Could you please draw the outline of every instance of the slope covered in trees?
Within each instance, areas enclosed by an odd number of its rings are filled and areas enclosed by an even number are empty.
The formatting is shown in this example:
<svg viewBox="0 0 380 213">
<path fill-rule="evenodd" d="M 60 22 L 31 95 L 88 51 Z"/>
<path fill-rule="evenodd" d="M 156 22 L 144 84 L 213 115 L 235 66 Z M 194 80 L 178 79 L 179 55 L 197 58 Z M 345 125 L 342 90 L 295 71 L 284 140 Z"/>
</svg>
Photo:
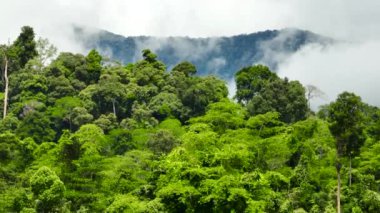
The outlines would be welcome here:
<svg viewBox="0 0 380 213">
<path fill-rule="evenodd" d="M 182 61 L 189 61 L 194 64 L 199 70 L 198 74 L 205 75 L 215 74 L 226 79 L 233 78 L 235 72 L 244 67 L 259 63 L 264 63 L 273 70 L 276 70 L 278 65 L 288 56 L 294 53 L 303 47 L 310 44 L 315 44 L 326 46 L 335 42 L 334 40 L 308 31 L 290 28 L 281 30 L 269 30 L 255 33 L 221 37 L 192 38 L 188 37 L 166 37 L 144 36 L 125 37 L 107 31 L 76 26 L 74 29 L 74 38 L 87 50 L 95 49 L 113 59 L 127 63 L 133 63 L 141 58 L 140 52 L 144 49 L 150 49 L 158 54 L 158 58 L 171 68 Z"/>
<path fill-rule="evenodd" d="M 196 76 L 197 68 L 189 62 L 181 62 L 169 71 L 151 50 L 144 50 L 140 62 L 124 65 L 104 60 L 98 52 L 93 50 L 86 55 L 67 53 L 61 53 L 54 59 L 55 48 L 45 40 L 35 41 L 33 28 L 25 27 L 14 43 L 1 46 L 2 100 L 1 110 L 8 109 L 0 122 L 0 211 L 5 212 L 337 212 L 377 212 L 380 207 L 380 109 L 363 103 L 355 94 L 344 92 L 331 104 L 323 107 L 316 115 L 309 110 L 304 88 L 299 82 L 280 78 L 266 67 L 261 65 L 243 68 L 236 73 L 237 93 L 236 102 L 227 98 L 228 92 L 225 82 L 213 76 Z M 8 95 L 5 95 L 5 68 L 9 77 Z"/>
</svg>

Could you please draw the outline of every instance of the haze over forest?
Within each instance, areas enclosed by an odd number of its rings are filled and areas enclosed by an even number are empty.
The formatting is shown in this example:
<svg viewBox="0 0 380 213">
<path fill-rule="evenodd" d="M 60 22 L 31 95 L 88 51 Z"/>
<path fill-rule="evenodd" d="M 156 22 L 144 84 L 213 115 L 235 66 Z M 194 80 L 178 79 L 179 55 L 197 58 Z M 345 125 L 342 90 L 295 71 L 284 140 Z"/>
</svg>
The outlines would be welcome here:
<svg viewBox="0 0 380 213">
<path fill-rule="evenodd" d="M 38 0 L 32 2 L 3 0 L 0 26 L 5 30 L 1 30 L 0 37 L 2 43 L 16 37 L 21 26 L 30 25 L 34 27 L 38 36 L 47 38 L 62 51 L 71 51 L 84 53 L 88 51 L 80 42 L 76 42 L 72 29 L 72 24 L 105 30 L 125 36 L 183 36 L 196 37 L 230 36 L 274 29 L 295 28 L 306 30 L 331 38 L 348 42 L 326 48 L 322 48 L 318 46 L 308 46 L 282 63 L 278 70 L 279 75 L 299 80 L 305 84 L 316 85 L 327 94 L 326 100 L 315 100 L 315 106 L 332 101 L 339 92 L 346 90 L 358 92 L 366 101 L 376 105 L 380 105 L 379 101 L 372 92 L 380 90 L 375 81 L 380 77 L 376 62 L 376 51 L 380 47 L 379 40 L 380 30 L 378 26 L 380 2 L 373 0 L 362 2 L 351 0 L 346 1 L 334 0 L 311 1 L 293 0 L 282 1 L 242 0 L 238 4 L 234 1 L 230 0 L 217 1 L 213 0 L 206 2 L 199 0 L 189 2 L 164 0 L 159 2 L 150 0 L 134 1 L 115 0 L 111 1 L 96 1 L 86 0 L 78 2 L 73 0 L 54 0 L 50 1 Z M 337 77 L 344 80 L 336 82 Z"/>
</svg>

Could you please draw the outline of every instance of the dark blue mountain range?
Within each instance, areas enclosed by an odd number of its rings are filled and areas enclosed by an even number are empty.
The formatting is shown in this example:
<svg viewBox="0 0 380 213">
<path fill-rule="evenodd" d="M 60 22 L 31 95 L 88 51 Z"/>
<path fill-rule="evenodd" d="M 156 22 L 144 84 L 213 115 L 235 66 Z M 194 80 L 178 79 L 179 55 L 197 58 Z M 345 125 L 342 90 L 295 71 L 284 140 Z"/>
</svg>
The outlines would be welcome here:
<svg viewBox="0 0 380 213">
<path fill-rule="evenodd" d="M 279 64 L 292 54 L 299 50 L 306 45 L 313 44 L 326 46 L 334 42 L 334 40 L 308 31 L 296 29 L 270 30 L 255 33 L 238 35 L 229 37 L 217 37 L 201 38 L 179 37 L 160 37 L 144 36 L 126 37 L 102 30 L 88 30 L 82 27 L 74 27 L 75 37 L 87 50 L 94 48 L 112 59 L 120 61 L 124 63 L 129 63 L 141 59 L 141 50 L 146 49 L 150 49 L 157 54 L 159 59 L 167 65 L 169 70 L 178 63 L 185 60 L 189 61 L 196 65 L 199 74 L 214 74 L 224 78 L 230 78 L 237 71 L 243 67 L 259 63 L 269 66 L 272 70 L 276 71 Z"/>
</svg>

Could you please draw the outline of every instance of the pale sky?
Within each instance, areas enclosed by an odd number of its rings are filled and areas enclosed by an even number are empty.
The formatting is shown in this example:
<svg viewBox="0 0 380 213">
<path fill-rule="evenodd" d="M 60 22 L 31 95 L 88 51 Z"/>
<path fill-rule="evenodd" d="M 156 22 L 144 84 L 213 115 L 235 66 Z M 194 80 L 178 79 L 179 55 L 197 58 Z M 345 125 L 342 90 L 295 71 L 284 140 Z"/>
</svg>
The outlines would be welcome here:
<svg viewBox="0 0 380 213">
<path fill-rule="evenodd" d="M 357 93 L 362 96 L 365 101 L 380 106 L 380 98 L 377 94 L 380 89 L 380 68 L 378 64 L 380 43 L 380 0 L 186 0 L 47 0 L 0 0 L 0 43 L 5 43 L 9 38 L 12 43 L 19 33 L 22 25 L 29 25 L 34 28 L 38 36 L 46 37 L 61 50 L 70 51 L 81 51 L 80 47 L 71 38 L 71 30 L 70 25 L 74 24 L 103 29 L 126 36 L 144 35 L 165 36 L 188 36 L 192 37 L 225 36 L 255 32 L 270 29 L 278 29 L 291 27 L 309 30 L 323 35 L 338 39 L 353 42 L 348 44 L 334 46 L 324 49 L 317 47 L 307 47 L 291 57 L 278 68 L 279 75 L 299 80 L 304 84 L 314 84 L 327 94 L 325 102 L 335 99 L 336 95 L 345 90 Z"/>
<path fill-rule="evenodd" d="M 379 23 L 380 19 L 380 0 L 374 0 L 43 0 L 0 0 L 0 35 L 1 41 L 8 37 L 13 38 L 17 35 L 21 26 L 26 25 L 32 25 L 38 34 L 47 37 L 59 36 L 59 31 L 64 31 L 68 24 L 74 23 L 108 30 L 123 35 L 187 36 L 196 37 L 231 35 L 256 32 L 261 30 L 291 27 L 306 29 L 325 35 L 345 39 L 378 38 L 380 33 Z"/>
</svg>

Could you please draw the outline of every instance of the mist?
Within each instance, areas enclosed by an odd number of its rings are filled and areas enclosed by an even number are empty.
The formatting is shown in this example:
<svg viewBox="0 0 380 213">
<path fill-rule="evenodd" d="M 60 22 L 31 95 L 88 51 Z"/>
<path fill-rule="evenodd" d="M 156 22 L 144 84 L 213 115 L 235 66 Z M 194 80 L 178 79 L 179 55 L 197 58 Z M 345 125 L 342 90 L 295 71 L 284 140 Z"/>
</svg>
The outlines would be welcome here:
<svg viewBox="0 0 380 213">
<path fill-rule="evenodd" d="M 295 80 L 299 80 L 304 84 L 312 84 L 318 87 L 327 94 L 326 100 L 313 100 L 313 107 L 317 106 L 335 99 L 336 95 L 344 91 L 352 91 L 362 96 L 363 100 L 371 104 L 380 106 L 380 101 L 376 94 L 380 87 L 377 81 L 380 76 L 380 72 L 376 57 L 380 44 L 380 1 L 376 0 L 359 1 L 355 0 L 322 0 L 318 1 L 306 0 L 242 0 L 238 2 L 231 0 L 212 0 L 208 1 L 196 0 L 190 1 L 180 0 L 176 1 L 166 0 L 159 1 L 151 0 L 112 0 L 108 1 L 94 0 L 36 0 L 32 1 L 18 0 L 0 0 L 1 9 L 0 18 L 0 43 L 12 42 L 18 35 L 22 26 L 29 25 L 33 27 L 37 35 L 48 39 L 62 51 L 68 51 L 86 53 L 85 49 L 73 38 L 72 24 L 102 29 L 126 36 L 150 35 L 155 36 L 183 36 L 196 37 L 227 36 L 260 31 L 270 29 L 279 29 L 291 27 L 307 30 L 345 42 L 328 47 L 312 46 L 305 47 L 294 55 L 283 52 L 275 52 L 265 56 L 269 59 L 276 56 L 281 63 L 277 70 L 280 76 L 285 76 Z M 217 74 L 217 68 L 229 62 L 220 57 L 210 61 L 209 67 Z M 196 53 L 180 57 L 195 57 L 207 47 L 200 47 L 191 51 L 181 51 L 181 54 Z M 187 49 L 186 43 L 182 43 L 183 50 Z M 154 48 L 161 48 L 158 44 Z"/>
<path fill-rule="evenodd" d="M 188 1 L 182 0 L 173 1 L 169 0 L 158 1 L 154 0 L 111 0 L 107 1 L 95 0 L 35 0 L 31 1 L 19 0 L 0 0 L 1 9 L 0 18 L 0 42 L 3 43 L 16 38 L 22 26 L 27 25 L 34 27 L 37 35 L 48 38 L 62 51 L 74 51 L 78 52 L 84 50 L 73 40 L 70 26 L 74 24 L 103 29 L 126 36 L 148 35 L 153 36 L 182 36 L 197 37 L 228 36 L 259 31 L 292 27 L 308 30 L 327 36 L 348 41 L 360 41 L 368 39 L 378 38 L 380 34 L 378 23 L 380 19 L 380 1 L 376 0 L 359 1 L 355 0 L 322 0 L 318 1 L 304 0 L 240 0 L 237 4 L 236 0 L 211 0 L 207 1 L 199 0 Z"/>
<path fill-rule="evenodd" d="M 336 99 L 337 95 L 345 91 L 352 92 L 362 97 L 363 101 L 373 105 L 380 106 L 380 100 L 378 94 L 380 90 L 380 68 L 378 64 L 378 51 L 380 47 L 380 41 L 376 40 L 353 43 L 341 43 L 325 47 L 314 45 L 307 46 L 288 58 L 285 62 L 280 64 L 278 74 L 282 77 L 287 77 L 292 80 L 298 80 L 304 85 L 313 85 L 317 87 L 326 94 L 324 98 L 316 98 L 311 101 L 312 106 L 315 111 L 321 104 L 326 104 Z"/>
<path fill-rule="evenodd" d="M 220 38 L 207 38 L 195 43 L 191 41 L 189 37 L 150 37 L 146 39 L 135 39 L 136 44 L 135 61 L 141 59 L 141 51 L 148 48 L 154 52 L 158 52 L 160 50 L 167 48 L 172 49 L 177 57 L 182 60 L 189 60 L 194 61 L 205 57 L 212 52 L 216 52 L 216 53 L 220 52 Z"/>
</svg>

